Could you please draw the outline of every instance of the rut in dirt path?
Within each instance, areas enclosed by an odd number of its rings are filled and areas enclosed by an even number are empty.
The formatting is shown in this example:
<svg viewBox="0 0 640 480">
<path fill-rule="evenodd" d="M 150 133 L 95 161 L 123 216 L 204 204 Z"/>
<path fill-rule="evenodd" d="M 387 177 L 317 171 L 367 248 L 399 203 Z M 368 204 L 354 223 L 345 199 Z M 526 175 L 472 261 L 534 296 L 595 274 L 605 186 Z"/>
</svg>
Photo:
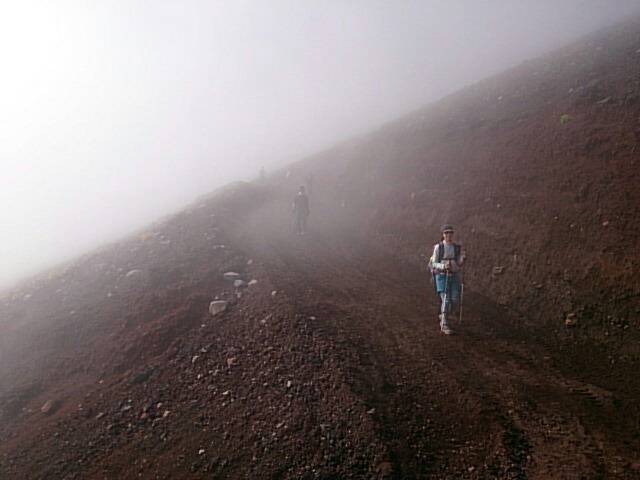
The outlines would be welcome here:
<svg viewBox="0 0 640 480">
<path fill-rule="evenodd" d="M 250 254 L 265 263 L 274 283 L 294 300 L 296 311 L 315 318 L 314 327 L 340 344 L 357 358 L 346 365 L 352 390 L 365 402 L 387 451 L 392 478 L 602 478 L 624 472 L 624 451 L 612 443 L 605 447 L 602 439 L 608 432 L 591 431 L 583 422 L 594 405 L 584 405 L 574 391 L 590 388 L 553 372 L 541 348 L 527 339 L 504 310 L 477 295 L 469 294 L 464 323 L 455 337 L 442 337 L 436 324 L 437 307 L 426 276 L 414 266 L 403 265 L 353 228 L 328 228 L 322 223 L 307 236 L 297 238 L 272 220 L 281 204 L 265 205 L 235 232 L 236 239 Z M 610 459 L 615 449 L 618 460 L 604 461 L 606 453 Z M 603 404 L 598 407 L 604 415 L 610 406 Z"/>
</svg>

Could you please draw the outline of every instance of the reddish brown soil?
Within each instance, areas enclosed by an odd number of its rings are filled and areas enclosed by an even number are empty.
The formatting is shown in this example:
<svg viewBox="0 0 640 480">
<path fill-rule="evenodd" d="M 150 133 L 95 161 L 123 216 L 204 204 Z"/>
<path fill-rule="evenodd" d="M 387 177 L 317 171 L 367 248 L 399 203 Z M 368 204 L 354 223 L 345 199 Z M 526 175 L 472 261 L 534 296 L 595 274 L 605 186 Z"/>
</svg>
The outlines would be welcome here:
<svg viewBox="0 0 640 480">
<path fill-rule="evenodd" d="M 632 22 L 478 85 L 365 137 L 290 167 L 290 176 L 275 174 L 268 185 L 237 184 L 201 200 L 181 214 L 14 289 L 0 301 L 0 478 L 163 478 L 348 478 L 555 479 L 640 478 L 640 381 L 638 377 L 638 237 L 637 143 L 640 138 L 640 22 Z M 463 322 L 451 338 L 437 331 L 436 304 L 421 255 L 429 251 L 442 221 L 454 221 L 469 253 Z M 292 190 L 313 170 L 311 232 L 302 238 L 290 234 L 287 216 Z M 221 275 L 233 270 L 258 284 L 235 290 Z M 208 315 L 208 303 L 216 297 L 230 300 L 232 307 L 217 317 Z M 578 325 L 566 328 L 563 316 L 575 312 Z M 55 403 L 48 415 L 40 410 L 49 399 Z M 567 124 L 559 123 L 564 113 L 573 116 Z M 494 266 L 504 266 L 502 274 L 491 274 Z"/>
</svg>

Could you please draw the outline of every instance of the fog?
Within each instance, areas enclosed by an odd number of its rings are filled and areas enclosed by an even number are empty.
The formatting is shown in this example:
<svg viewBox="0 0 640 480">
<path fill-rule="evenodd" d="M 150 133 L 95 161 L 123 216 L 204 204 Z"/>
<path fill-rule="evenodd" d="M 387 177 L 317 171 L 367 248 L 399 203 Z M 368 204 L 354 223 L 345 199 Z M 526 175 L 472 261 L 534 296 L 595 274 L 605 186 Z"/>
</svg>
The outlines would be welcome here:
<svg viewBox="0 0 640 480">
<path fill-rule="evenodd" d="M 637 8 L 638 0 L 530 0 L 407 1 L 343 0 L 317 2 L 283 1 L 73 1 L 36 1 L 4 2 L 0 9 L 0 155 L 1 189 L 0 286 L 113 239 L 181 207 L 198 196 L 233 180 L 254 178 L 262 165 L 269 170 L 372 128 L 475 81 L 568 42 L 585 33 L 623 18 Z"/>
</svg>

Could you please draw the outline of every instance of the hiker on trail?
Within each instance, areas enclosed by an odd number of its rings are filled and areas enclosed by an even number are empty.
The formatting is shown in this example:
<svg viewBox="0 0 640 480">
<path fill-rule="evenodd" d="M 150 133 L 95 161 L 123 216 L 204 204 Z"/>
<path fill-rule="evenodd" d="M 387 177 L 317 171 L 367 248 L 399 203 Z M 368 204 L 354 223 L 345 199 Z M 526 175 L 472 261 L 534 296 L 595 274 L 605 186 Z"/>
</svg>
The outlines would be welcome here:
<svg viewBox="0 0 640 480">
<path fill-rule="evenodd" d="M 310 212 L 309 207 L 309 199 L 305 192 L 305 187 L 301 185 L 293 201 L 293 211 L 292 211 L 294 218 L 294 230 L 297 235 L 304 235 L 306 231 L 307 218 Z"/>
<path fill-rule="evenodd" d="M 464 262 L 465 255 L 461 246 L 453 241 L 454 230 L 452 226 L 447 224 L 442 227 L 442 238 L 440 242 L 434 246 L 433 254 L 429 263 L 434 279 L 434 284 L 436 291 L 439 296 L 441 301 L 441 305 L 439 318 L 441 331 L 448 335 L 453 333 L 450 324 L 450 319 L 452 308 L 459 301 L 461 294 L 461 269 Z"/>
</svg>

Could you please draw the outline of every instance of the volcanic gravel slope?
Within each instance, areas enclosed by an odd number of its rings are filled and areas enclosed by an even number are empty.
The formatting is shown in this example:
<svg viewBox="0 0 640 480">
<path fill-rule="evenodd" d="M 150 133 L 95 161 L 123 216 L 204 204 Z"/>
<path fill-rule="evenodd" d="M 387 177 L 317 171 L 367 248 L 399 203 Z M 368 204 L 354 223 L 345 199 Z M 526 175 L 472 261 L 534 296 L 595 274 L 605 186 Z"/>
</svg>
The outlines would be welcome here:
<svg viewBox="0 0 640 480">
<path fill-rule="evenodd" d="M 640 21 L 615 28 L 478 85 L 371 134 L 294 165 L 262 184 L 234 184 L 133 236 L 7 291 L 0 301 L 0 478 L 50 479 L 203 478 L 430 478 L 561 479 L 640 478 L 637 282 L 637 145 L 640 114 Z M 427 254 L 437 237 L 437 224 L 454 220 L 469 252 L 463 322 L 454 323 L 456 336 L 444 337 L 437 329 L 435 298 L 420 254 Z M 303 238 L 290 234 L 289 215 L 292 192 L 313 171 L 311 230 Z M 257 284 L 236 288 L 222 277 L 230 270 Z M 230 308 L 213 318 L 207 311 L 210 300 L 227 299 Z M 577 325 L 565 326 L 564 315 L 571 313 Z"/>
</svg>

